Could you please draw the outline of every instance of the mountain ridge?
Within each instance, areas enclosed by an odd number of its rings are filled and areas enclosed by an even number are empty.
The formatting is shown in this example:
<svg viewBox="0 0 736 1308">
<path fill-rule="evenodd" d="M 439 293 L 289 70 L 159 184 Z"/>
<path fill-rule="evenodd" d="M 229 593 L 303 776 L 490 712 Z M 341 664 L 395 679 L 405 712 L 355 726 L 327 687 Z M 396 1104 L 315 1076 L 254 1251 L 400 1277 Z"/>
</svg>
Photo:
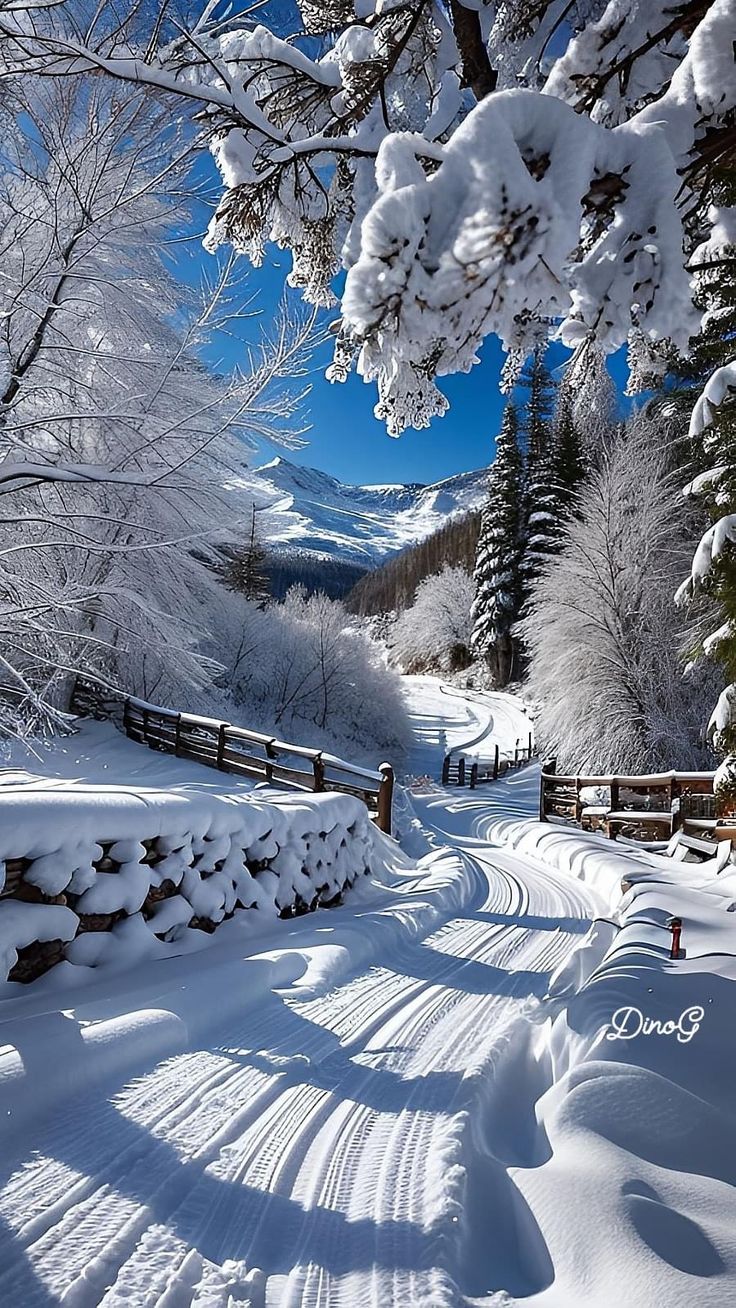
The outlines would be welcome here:
<svg viewBox="0 0 736 1308">
<path fill-rule="evenodd" d="M 280 455 L 228 483 L 231 489 L 241 489 L 257 503 L 261 540 L 273 549 L 358 564 L 369 570 L 407 546 L 420 542 L 451 518 L 479 507 L 485 498 L 487 468 L 463 472 L 434 483 L 350 485 L 318 469 L 295 464 Z"/>
</svg>

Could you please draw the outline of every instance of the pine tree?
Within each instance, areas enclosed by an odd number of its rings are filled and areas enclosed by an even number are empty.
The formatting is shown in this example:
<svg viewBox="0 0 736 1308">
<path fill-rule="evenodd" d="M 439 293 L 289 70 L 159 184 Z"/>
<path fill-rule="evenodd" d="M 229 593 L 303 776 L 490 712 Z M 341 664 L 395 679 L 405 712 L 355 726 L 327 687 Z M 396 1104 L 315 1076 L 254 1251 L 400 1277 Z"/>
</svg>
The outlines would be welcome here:
<svg viewBox="0 0 736 1308">
<path fill-rule="evenodd" d="M 524 545 L 520 568 L 523 598 L 525 602 L 547 559 L 558 548 L 560 529 L 560 490 L 553 429 L 555 406 L 555 387 L 541 347 L 537 347 L 520 382 L 528 390 L 521 426 L 525 451 L 525 480 L 523 500 L 523 533 Z"/>
<path fill-rule="evenodd" d="M 569 516 L 572 499 L 589 470 L 582 434 L 575 420 L 573 396 L 569 381 L 566 376 L 559 386 L 553 423 L 554 469 L 559 491 L 558 506 L 563 516 Z"/>
<path fill-rule="evenodd" d="M 263 607 L 270 596 L 270 586 L 265 567 L 266 553 L 259 541 L 256 525 L 256 510 L 254 504 L 251 511 L 251 519 L 248 540 L 244 547 L 231 552 L 228 561 L 223 569 L 225 583 L 229 589 L 239 592 L 247 599 Z"/>
<path fill-rule="evenodd" d="M 489 474 L 488 499 L 482 514 L 474 577 L 476 590 L 472 613 L 474 623 L 472 645 L 477 656 L 486 658 L 497 685 L 506 685 L 512 674 L 514 662 L 514 644 L 512 630 L 519 613 L 521 594 L 519 569 L 522 514 L 523 463 L 518 438 L 518 418 L 515 404 L 508 402 L 497 441 L 496 457 Z"/>
<path fill-rule="evenodd" d="M 695 254 L 698 271 L 697 302 L 704 312 L 701 331 L 691 342 L 688 357 L 676 360 L 658 396 L 658 405 L 684 429 L 703 385 L 717 369 L 733 362 L 736 337 L 736 243 L 732 223 L 727 219 L 717 237 Z M 713 411 L 710 425 L 691 443 L 691 473 L 704 476 L 696 501 L 713 524 L 736 512 L 736 395 L 731 390 Z M 702 648 L 722 665 L 729 686 L 719 705 L 716 745 L 720 753 L 736 755 L 736 722 L 731 688 L 736 681 L 736 546 L 731 540 L 703 572 L 701 586 L 716 607 L 721 626 L 711 639 L 705 638 Z M 719 174 L 712 199 L 728 215 L 736 204 L 736 182 L 732 170 Z M 715 468 L 718 472 L 709 481 L 706 474 Z M 702 555 L 704 540 L 697 552 Z"/>
</svg>

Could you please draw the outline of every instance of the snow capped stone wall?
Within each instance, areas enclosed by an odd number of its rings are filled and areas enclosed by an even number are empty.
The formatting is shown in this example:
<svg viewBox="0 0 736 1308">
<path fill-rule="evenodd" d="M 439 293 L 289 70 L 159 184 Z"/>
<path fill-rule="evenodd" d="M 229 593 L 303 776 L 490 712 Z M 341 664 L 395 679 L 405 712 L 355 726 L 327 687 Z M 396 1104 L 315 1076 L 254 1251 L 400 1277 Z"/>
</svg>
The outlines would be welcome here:
<svg viewBox="0 0 736 1308">
<path fill-rule="evenodd" d="M 268 920 L 304 912 L 334 902 L 357 878 L 374 870 L 379 839 L 365 806 L 353 796 L 332 793 L 302 796 L 273 793 L 266 797 L 230 793 L 174 792 L 101 786 L 84 790 L 13 790 L 0 795 L 0 980 L 30 981 L 63 959 L 88 966 L 184 952 L 193 947 L 193 931 L 210 933 L 240 911 Z"/>
</svg>

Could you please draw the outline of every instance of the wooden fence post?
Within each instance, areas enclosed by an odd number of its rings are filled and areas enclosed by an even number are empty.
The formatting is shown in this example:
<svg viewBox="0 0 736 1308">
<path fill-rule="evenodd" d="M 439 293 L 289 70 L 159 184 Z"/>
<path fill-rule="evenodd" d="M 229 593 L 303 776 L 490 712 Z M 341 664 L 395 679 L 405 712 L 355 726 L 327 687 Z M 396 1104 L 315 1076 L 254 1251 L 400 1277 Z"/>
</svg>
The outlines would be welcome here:
<svg viewBox="0 0 736 1308">
<path fill-rule="evenodd" d="M 582 810 L 583 806 L 581 802 L 580 795 L 581 787 L 579 774 L 575 776 L 575 790 L 576 794 L 575 803 L 575 822 L 579 825 L 581 824 L 582 816 Z"/>
<path fill-rule="evenodd" d="M 266 757 L 265 772 L 266 779 L 269 784 L 273 784 L 273 764 L 271 760 L 277 759 L 277 753 L 274 747 L 274 738 L 266 743 L 265 748 Z"/>
<path fill-rule="evenodd" d="M 617 777 L 612 777 L 610 784 L 610 807 L 613 812 L 618 811 L 620 802 L 619 795 L 619 783 Z M 613 824 L 609 822 L 607 835 L 611 839 L 616 839 L 616 834 L 615 823 Z"/>
<path fill-rule="evenodd" d="M 478 773 L 478 763 L 474 762 L 471 766 L 470 773 L 470 790 L 476 789 Z"/>
<path fill-rule="evenodd" d="M 540 777 L 540 796 L 539 817 L 540 821 L 547 821 L 546 804 L 546 785 L 548 779 L 553 779 L 556 769 L 556 758 L 549 758 L 542 761 Z"/>
<path fill-rule="evenodd" d="M 320 753 L 314 758 L 313 763 L 314 791 L 319 793 L 325 790 L 325 773 L 324 764 Z"/>
<path fill-rule="evenodd" d="M 458 786 L 465 786 L 465 758 L 461 756 L 458 766 Z"/>
<path fill-rule="evenodd" d="M 533 736 L 530 730 L 528 738 L 528 753 L 530 761 L 533 756 Z"/>
<path fill-rule="evenodd" d="M 673 835 L 680 829 L 682 823 L 681 800 L 681 786 L 677 775 L 673 772 L 670 784 L 670 809 L 671 813 L 670 834 Z"/>
<path fill-rule="evenodd" d="M 378 770 L 382 776 L 378 797 L 378 826 L 381 831 L 390 835 L 392 828 L 392 805 L 394 782 L 394 773 L 391 763 L 381 763 Z"/>
<path fill-rule="evenodd" d="M 496 781 L 499 775 L 499 746 L 496 742 L 494 751 L 493 780 Z"/>
<path fill-rule="evenodd" d="M 450 761 L 450 756 L 448 753 L 443 760 L 441 781 L 443 785 L 447 785 L 449 779 Z"/>
<path fill-rule="evenodd" d="M 123 715 L 123 726 L 126 736 L 131 737 L 130 711 L 130 701 L 127 697 L 124 702 Z"/>
<path fill-rule="evenodd" d="M 216 761 L 218 770 L 223 770 L 224 754 L 226 740 L 225 735 L 228 723 L 220 722 L 217 733 L 217 750 Z"/>
<path fill-rule="evenodd" d="M 181 713 L 178 713 L 176 717 L 175 732 L 175 756 L 180 757 L 181 737 Z"/>
</svg>

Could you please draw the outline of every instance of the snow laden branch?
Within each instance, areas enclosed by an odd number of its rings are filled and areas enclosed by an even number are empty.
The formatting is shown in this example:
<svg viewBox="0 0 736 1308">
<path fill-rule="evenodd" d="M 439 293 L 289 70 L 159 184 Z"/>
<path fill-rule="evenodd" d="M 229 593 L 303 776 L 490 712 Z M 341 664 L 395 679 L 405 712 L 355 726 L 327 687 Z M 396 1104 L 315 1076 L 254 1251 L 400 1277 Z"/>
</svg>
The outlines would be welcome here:
<svg viewBox="0 0 736 1308">
<path fill-rule="evenodd" d="M 687 265 L 693 250 L 709 236 L 701 202 L 714 173 L 734 157 L 736 78 L 733 59 L 734 17 L 731 0 L 613 0 L 596 8 L 560 0 L 508 0 L 491 14 L 461 0 L 400 0 L 387 4 L 302 1 L 303 32 L 253 24 L 246 15 L 214 20 L 211 8 L 187 31 L 162 16 L 154 32 L 141 31 L 141 13 L 108 31 L 99 16 L 82 28 L 69 5 L 47 13 L 18 9 L 0 19 L 9 69 L 21 61 L 43 74 L 61 76 L 91 70 L 145 87 L 167 105 L 173 96 L 189 103 L 209 138 L 226 189 L 207 236 L 208 249 L 227 241 L 258 265 L 269 240 L 291 250 L 290 282 L 317 306 L 334 302 L 339 269 L 346 271 L 331 380 L 342 381 L 352 368 L 378 385 L 377 413 L 392 434 L 424 425 L 448 407 L 435 379 L 473 366 L 485 336 L 498 333 L 516 364 L 551 330 L 572 348 L 616 349 L 632 335 L 645 352 L 662 339 L 683 349 L 697 326 Z"/>
</svg>

